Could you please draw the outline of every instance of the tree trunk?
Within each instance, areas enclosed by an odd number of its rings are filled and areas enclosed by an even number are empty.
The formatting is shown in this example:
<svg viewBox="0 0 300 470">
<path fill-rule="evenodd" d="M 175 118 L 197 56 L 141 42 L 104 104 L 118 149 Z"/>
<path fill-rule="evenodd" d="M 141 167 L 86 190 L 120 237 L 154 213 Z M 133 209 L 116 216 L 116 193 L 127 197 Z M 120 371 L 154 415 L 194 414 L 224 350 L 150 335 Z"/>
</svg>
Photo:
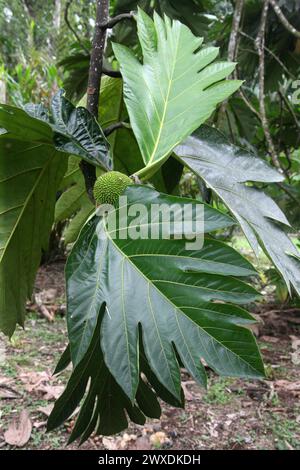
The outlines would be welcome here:
<svg viewBox="0 0 300 470">
<path fill-rule="evenodd" d="M 58 35 L 60 30 L 61 22 L 61 9 L 62 5 L 61 4 L 61 0 L 55 0 L 55 5 L 53 17 L 53 24 L 55 31 L 56 35 Z"/>
<path fill-rule="evenodd" d="M 6 102 L 6 84 L 4 80 L 0 78 L 0 103 L 5 104 Z"/>
<path fill-rule="evenodd" d="M 97 0 L 97 6 L 96 21 L 93 40 L 89 72 L 87 94 L 87 108 L 93 116 L 98 117 L 99 98 L 100 92 L 103 58 L 105 48 L 106 34 L 106 28 L 101 28 L 101 24 L 106 23 L 109 18 L 109 0 Z M 89 196 L 92 201 L 94 200 L 93 195 L 93 189 L 96 178 L 96 170 L 94 166 L 84 161 L 81 162 L 81 167 L 85 180 L 86 188 Z"/>
</svg>

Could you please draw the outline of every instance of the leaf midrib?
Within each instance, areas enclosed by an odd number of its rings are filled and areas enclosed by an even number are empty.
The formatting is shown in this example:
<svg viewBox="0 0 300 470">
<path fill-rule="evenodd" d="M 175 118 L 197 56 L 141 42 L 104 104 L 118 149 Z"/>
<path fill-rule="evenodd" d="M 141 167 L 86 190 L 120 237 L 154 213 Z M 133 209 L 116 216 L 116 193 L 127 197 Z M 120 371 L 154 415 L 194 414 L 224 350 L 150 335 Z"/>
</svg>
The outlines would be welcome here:
<svg viewBox="0 0 300 470">
<path fill-rule="evenodd" d="M 56 149 L 53 149 L 53 153 L 44 166 L 31 190 L 25 200 L 23 204 L 22 203 L 23 207 L 16 221 L 8 239 L 3 248 L 3 252 L 1 256 L 0 257 L 0 265 L 5 255 L 9 245 L 22 218 L 26 209 L 30 202 L 30 201 L 34 194 L 41 180 L 53 159 L 54 159 L 56 151 Z M 42 145 L 39 146 L 42 147 Z M 38 145 L 37 148 L 39 147 Z"/>
<path fill-rule="evenodd" d="M 252 365 L 246 362 L 243 358 L 239 356 L 233 351 L 228 349 L 224 344 L 219 341 L 213 336 L 212 336 L 207 332 L 199 325 L 195 322 L 187 315 L 177 306 L 159 289 L 153 284 L 151 282 L 144 274 L 128 257 L 118 246 L 110 236 L 105 224 L 102 225 L 106 233 L 108 238 L 111 242 L 116 248 L 123 258 L 124 256 L 132 266 L 143 276 L 147 283 L 151 284 L 159 293 L 161 295 L 166 299 L 167 303 L 171 304 L 175 310 L 179 311 L 183 315 L 205 334 L 209 336 L 212 340 L 219 344 L 226 351 L 227 355 L 230 353 L 237 357 L 239 361 L 240 361 L 257 373 L 260 374 L 259 370 L 255 369 Z M 244 328 L 241 325 L 240 328 Z"/>
<path fill-rule="evenodd" d="M 178 56 L 179 39 L 181 34 L 181 30 L 179 35 L 178 33 L 174 59 L 173 66 L 171 74 L 169 78 L 169 82 L 167 92 L 166 98 L 164 102 L 164 107 L 158 134 L 156 140 L 155 145 L 149 160 L 148 165 L 150 165 L 153 161 L 155 159 L 155 155 L 159 144 L 163 128 L 167 110 L 169 103 L 169 98 L 171 90 L 176 64 L 178 59 L 177 54 Z M 163 155 L 160 160 L 165 157 Z"/>
</svg>

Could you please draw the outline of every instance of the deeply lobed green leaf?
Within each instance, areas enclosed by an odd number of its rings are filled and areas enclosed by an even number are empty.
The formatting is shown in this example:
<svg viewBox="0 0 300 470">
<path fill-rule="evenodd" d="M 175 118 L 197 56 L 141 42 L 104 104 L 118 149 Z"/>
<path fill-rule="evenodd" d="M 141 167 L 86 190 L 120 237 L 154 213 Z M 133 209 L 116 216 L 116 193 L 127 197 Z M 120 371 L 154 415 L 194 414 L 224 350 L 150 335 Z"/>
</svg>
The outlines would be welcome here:
<svg viewBox="0 0 300 470">
<path fill-rule="evenodd" d="M 7 130 L 9 134 L 14 135 L 14 139 L 45 144 L 53 146 L 57 150 L 64 153 L 76 155 L 94 165 L 102 167 L 103 169 L 108 170 L 112 168 L 112 160 L 109 151 L 109 145 L 100 126 L 94 117 L 85 108 L 81 107 L 76 108 L 71 102 L 64 97 L 64 91 L 60 90 L 53 98 L 51 103 L 50 112 L 42 104 L 29 104 L 25 105 L 24 110 L 8 105 L 0 105 L 0 126 Z"/>
<path fill-rule="evenodd" d="M 122 238 L 123 227 L 114 232 L 107 230 L 104 219 L 95 216 L 86 224 L 69 257 L 66 269 L 68 305 L 68 327 L 72 360 L 75 367 L 80 363 L 89 347 L 96 325 L 98 312 L 105 304 L 105 312 L 101 328 L 101 342 L 105 362 L 117 382 L 130 399 L 134 401 L 139 383 L 139 343 L 141 339 L 151 368 L 160 383 L 176 398 L 180 399 L 180 375 L 175 349 L 184 365 L 198 382 L 205 384 L 206 376 L 200 357 L 220 374 L 256 377 L 263 375 L 263 367 L 255 341 L 250 331 L 237 325 L 254 320 L 247 312 L 231 303 L 249 303 L 257 297 L 257 292 L 250 286 L 238 278 L 256 274 L 250 264 L 229 246 L 212 239 L 207 238 L 201 251 L 185 250 L 185 240 L 154 240 L 144 239 L 130 240 Z M 142 200 L 149 212 L 152 204 L 163 203 L 173 207 L 192 200 L 162 195 L 148 187 L 130 186 L 125 191 L 128 201 L 128 207 Z M 205 231 L 209 232 L 232 224 L 232 219 L 205 205 Z M 143 219 L 139 223 L 143 226 L 151 223 Z"/>
<path fill-rule="evenodd" d="M 154 172 L 170 154 L 173 148 L 198 127 L 211 115 L 217 104 L 236 91 L 242 82 L 234 80 L 223 80 L 234 70 L 235 64 L 227 62 L 213 62 L 218 53 L 218 49 L 214 47 L 201 48 L 203 39 L 195 36 L 187 27 L 178 21 L 172 21 L 167 17 L 162 18 L 154 12 L 154 22 L 140 9 L 137 15 L 138 35 L 143 54 L 143 65 L 138 61 L 131 50 L 118 44 L 114 44 L 113 48 L 119 63 L 124 82 L 124 93 L 131 124 L 141 151 L 145 164 L 152 167 Z"/>
<path fill-rule="evenodd" d="M 49 235 L 53 221 L 56 192 L 67 166 L 67 158 L 63 156 L 53 147 L 39 143 L 19 140 L 9 134 L 0 136 L 0 287 L 0 329 L 6 334 L 11 336 L 17 323 L 23 325 L 26 299 L 30 297 L 42 251 L 47 249 Z M 33 132 L 37 132 L 35 128 Z"/>
<path fill-rule="evenodd" d="M 261 190 L 246 184 L 248 182 L 264 182 L 268 183 L 282 181 L 283 177 L 260 158 L 255 157 L 247 151 L 233 145 L 219 132 L 215 129 L 204 125 L 174 150 L 181 161 L 206 182 L 208 186 L 219 196 L 239 222 L 250 244 L 258 254 L 259 243 L 266 252 L 282 275 L 289 289 L 292 285 L 300 296 L 300 254 L 285 232 L 285 226 L 289 227 L 289 223 L 283 213 L 274 201 Z"/>
</svg>

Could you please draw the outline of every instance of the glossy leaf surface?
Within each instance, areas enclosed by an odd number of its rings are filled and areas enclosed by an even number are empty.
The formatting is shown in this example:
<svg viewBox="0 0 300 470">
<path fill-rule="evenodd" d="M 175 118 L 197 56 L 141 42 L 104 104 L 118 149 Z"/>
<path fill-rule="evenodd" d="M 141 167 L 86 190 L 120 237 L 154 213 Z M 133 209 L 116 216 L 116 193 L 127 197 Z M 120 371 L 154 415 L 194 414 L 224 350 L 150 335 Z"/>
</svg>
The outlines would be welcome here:
<svg viewBox="0 0 300 470">
<path fill-rule="evenodd" d="M 210 188 L 219 196 L 239 222 L 250 244 L 257 254 L 260 243 L 282 275 L 288 287 L 293 286 L 300 295 L 300 254 L 285 232 L 285 226 L 289 227 L 289 223 L 283 213 L 274 201 L 261 190 L 246 184 L 248 182 L 264 182 L 269 183 L 281 181 L 285 178 L 260 158 L 257 158 L 248 152 L 229 143 L 223 135 L 216 130 L 207 126 L 203 126 L 179 146 L 175 150 L 181 161 L 205 181 Z"/>
<path fill-rule="evenodd" d="M 67 157 L 63 156 L 52 146 L 30 141 L 23 141 L 8 134 L 0 136 L 0 328 L 6 335 L 11 335 L 15 329 L 16 323 L 23 325 L 26 299 L 30 297 L 37 269 L 41 258 L 42 250 L 46 250 L 50 232 L 53 221 L 56 192 L 67 166 Z M 39 133 L 35 127 L 32 133 Z M 43 140 L 43 132 L 39 138 Z"/>
<path fill-rule="evenodd" d="M 76 108 L 73 104 L 64 97 L 64 91 L 60 90 L 52 99 L 51 106 L 49 111 L 42 104 L 28 104 L 22 109 L 7 105 L 0 105 L 0 126 L 7 130 L 8 133 L 13 135 L 16 139 L 30 142 L 34 142 L 53 146 L 57 150 L 66 154 L 72 154 L 83 159 L 96 166 L 100 166 L 104 169 L 108 170 L 112 168 L 112 160 L 110 156 L 108 143 L 99 124 L 91 114 L 85 108 L 81 107 Z"/>
<path fill-rule="evenodd" d="M 139 381 L 139 341 L 142 340 L 147 360 L 158 381 L 176 398 L 180 399 L 180 380 L 179 367 L 174 347 L 185 367 L 199 383 L 206 384 L 206 374 L 200 358 L 204 359 L 218 374 L 257 377 L 263 375 L 263 368 L 255 341 L 250 331 L 236 325 L 253 321 L 251 316 L 243 309 L 230 303 L 243 304 L 253 301 L 257 296 L 257 292 L 238 277 L 246 278 L 256 273 L 250 264 L 229 246 L 212 239 L 206 239 L 202 250 L 186 250 L 185 240 L 140 239 L 130 240 L 123 238 L 124 228 L 120 226 L 114 231 L 109 231 L 104 219 L 95 216 L 84 227 L 69 257 L 66 269 L 68 304 L 68 326 L 72 361 L 76 368 L 88 350 L 96 326 L 98 313 L 105 304 L 105 313 L 101 327 L 101 342 L 105 363 L 120 386 L 132 401 L 135 397 Z M 162 203 L 172 207 L 186 203 L 192 200 L 163 195 L 145 186 L 129 186 L 124 194 L 128 199 L 128 212 L 133 204 L 143 201 L 149 212 L 151 204 Z M 204 206 L 205 233 L 233 224 L 232 220 L 209 206 Z M 144 216 L 139 222 L 140 227 L 152 228 Z M 194 201 L 194 208 L 201 203 Z"/>
<path fill-rule="evenodd" d="M 119 63 L 124 82 L 124 93 L 131 124 L 140 148 L 145 165 L 159 167 L 170 154 L 173 148 L 192 132 L 211 115 L 217 104 L 233 93 L 240 86 L 241 82 L 233 80 L 224 80 L 233 70 L 236 64 L 225 62 L 213 62 L 217 56 L 219 50 L 214 47 L 201 48 L 202 38 L 197 37 L 184 25 L 178 21 L 172 21 L 167 17 L 162 18 L 154 12 L 154 22 L 140 9 L 137 16 L 138 35 L 143 54 L 143 65 L 138 61 L 131 50 L 118 44 L 114 44 L 114 51 Z"/>
</svg>

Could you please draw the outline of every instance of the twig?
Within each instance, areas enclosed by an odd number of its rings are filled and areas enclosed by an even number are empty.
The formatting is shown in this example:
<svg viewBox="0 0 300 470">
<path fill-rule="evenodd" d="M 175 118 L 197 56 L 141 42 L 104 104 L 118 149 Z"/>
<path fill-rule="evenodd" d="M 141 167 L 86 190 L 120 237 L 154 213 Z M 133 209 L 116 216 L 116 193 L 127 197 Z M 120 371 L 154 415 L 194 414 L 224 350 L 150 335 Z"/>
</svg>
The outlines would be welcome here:
<svg viewBox="0 0 300 470">
<path fill-rule="evenodd" d="M 283 69 L 291 78 L 296 79 L 295 75 L 293 75 L 275 53 L 266 46 L 264 44 L 264 50 L 270 54 L 278 63 Z M 261 116 L 260 114 L 254 107 L 248 99 L 246 95 L 244 93 L 242 89 L 238 90 L 239 95 L 245 103 L 250 110 L 257 116 L 259 120 L 261 120 Z M 239 34 L 255 43 L 255 38 L 254 38 L 248 34 L 241 30 L 239 30 Z M 257 49 L 256 52 L 257 54 Z"/>
<path fill-rule="evenodd" d="M 116 24 L 124 20 L 125 19 L 133 19 L 134 17 L 134 13 L 132 10 L 131 12 L 122 14 L 120 14 L 114 17 L 100 23 L 100 28 L 105 29 L 109 29 L 113 28 Z"/>
<path fill-rule="evenodd" d="M 264 44 L 264 49 L 273 57 L 289 76 L 295 80 L 297 77 L 289 71 L 287 67 L 285 65 L 275 53 Z M 241 30 L 239 30 L 239 34 L 254 42 L 255 44 L 255 38 Z"/>
<path fill-rule="evenodd" d="M 229 130 L 230 132 L 232 143 L 235 143 L 235 140 L 233 131 L 231 123 L 229 114 L 227 109 L 226 108 L 225 113 L 228 125 Z"/>
<path fill-rule="evenodd" d="M 282 183 L 278 182 L 275 184 L 286 193 L 290 198 L 292 200 L 296 203 L 297 206 L 300 206 L 299 198 L 298 200 Z"/>
<path fill-rule="evenodd" d="M 289 101 L 282 91 L 280 89 L 278 93 L 284 102 L 288 110 L 291 114 L 292 115 L 295 122 L 297 128 L 299 132 L 298 137 L 299 140 L 300 128 L 300 124 L 297 117 L 295 112 Z M 298 148 L 298 145 L 297 146 Z"/>
<path fill-rule="evenodd" d="M 273 164 L 276 168 L 281 169 L 276 151 L 274 145 L 269 127 L 269 125 L 266 114 L 265 101 L 265 57 L 264 53 L 265 43 L 265 33 L 269 4 L 269 0 L 264 0 L 264 2 L 259 29 L 257 37 L 255 41 L 255 46 L 257 50 L 259 58 L 259 101 L 261 120 L 262 126 L 267 143 L 268 148 Z"/>
<path fill-rule="evenodd" d="M 103 74 L 113 78 L 120 78 L 122 77 L 121 72 L 113 70 L 108 69 L 104 67 L 102 67 L 102 72 Z"/>
<path fill-rule="evenodd" d="M 70 8 L 73 1 L 74 0 L 67 0 L 64 13 L 64 19 L 67 26 L 73 34 L 83 49 L 89 54 L 90 54 L 90 52 L 82 42 L 80 37 L 76 31 L 71 24 L 69 20 L 68 13 L 69 15 L 69 8 Z"/>
<path fill-rule="evenodd" d="M 272 6 L 275 12 L 283 26 L 292 34 L 296 37 L 299 38 L 300 38 L 300 31 L 299 31 L 292 25 L 289 22 L 283 13 L 279 6 L 275 0 L 269 0 L 269 2 Z"/>
<path fill-rule="evenodd" d="M 286 308 L 280 309 L 274 309 L 266 311 L 265 311 L 259 315 L 262 316 L 267 316 L 272 314 L 295 313 L 300 313 L 300 308 L 294 307 L 295 308 L 290 308 L 284 309 Z"/>
<path fill-rule="evenodd" d="M 101 23 L 107 22 L 109 17 L 109 0 L 97 0 L 96 21 L 91 56 L 88 81 L 87 96 L 87 108 L 93 116 L 97 118 L 98 114 L 99 100 L 104 51 L 105 47 L 106 34 L 106 30 L 100 27 Z M 96 180 L 96 168 L 83 160 L 80 165 L 85 181 L 87 192 L 91 200 L 94 202 L 93 191 L 94 184 Z"/>
<path fill-rule="evenodd" d="M 37 293 L 34 297 L 35 302 L 37 311 L 45 318 L 50 322 L 53 322 L 54 320 L 54 315 L 51 313 L 49 311 L 45 305 L 42 302 L 42 301 Z"/>
<path fill-rule="evenodd" d="M 241 88 L 238 92 L 239 95 L 243 100 L 248 107 L 258 118 L 261 122 L 261 116 L 260 114 L 254 107 L 248 99 L 244 93 L 242 89 Z"/>
<path fill-rule="evenodd" d="M 289 149 L 286 147 L 285 143 L 283 143 L 284 151 L 286 158 L 288 162 L 288 164 L 286 168 L 285 167 L 285 172 L 287 173 L 289 184 L 290 182 L 290 177 L 289 170 L 291 169 L 292 165 L 292 161 L 291 161 Z"/>
<path fill-rule="evenodd" d="M 115 131 L 121 128 L 129 128 L 131 127 L 128 123 L 124 122 L 121 121 L 113 124 L 104 129 L 104 135 L 107 137 L 113 133 Z"/>
</svg>

